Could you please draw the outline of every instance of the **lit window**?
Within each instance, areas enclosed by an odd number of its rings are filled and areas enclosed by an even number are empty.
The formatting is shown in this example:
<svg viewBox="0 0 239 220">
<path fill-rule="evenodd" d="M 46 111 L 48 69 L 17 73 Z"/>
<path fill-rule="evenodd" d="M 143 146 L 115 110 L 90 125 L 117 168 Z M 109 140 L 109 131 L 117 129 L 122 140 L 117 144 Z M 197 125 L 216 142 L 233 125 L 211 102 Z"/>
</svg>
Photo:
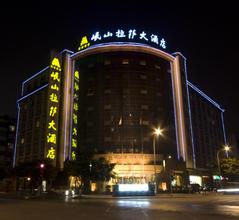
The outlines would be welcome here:
<svg viewBox="0 0 239 220">
<path fill-rule="evenodd" d="M 147 79 L 147 76 L 142 74 L 140 75 L 140 79 Z"/>
<path fill-rule="evenodd" d="M 109 89 L 105 89 L 104 92 L 106 94 L 111 94 L 111 90 Z"/>
<path fill-rule="evenodd" d="M 148 110 L 148 105 L 141 105 L 141 109 L 144 110 Z"/>
<path fill-rule="evenodd" d="M 13 143 L 8 143 L 8 148 L 13 149 Z"/>
<path fill-rule="evenodd" d="M 24 144 L 25 141 L 23 137 L 20 142 L 22 143 L 20 144 Z"/>
<path fill-rule="evenodd" d="M 158 66 L 156 63 L 155 67 L 156 69 L 160 69 L 161 68 L 159 64 Z"/>
<path fill-rule="evenodd" d="M 129 64 L 129 60 L 127 59 L 123 59 L 122 62 L 122 64 L 126 65 Z"/>
<path fill-rule="evenodd" d="M 105 60 L 104 63 L 104 65 L 110 65 L 111 64 L 111 60 Z"/>
<path fill-rule="evenodd" d="M 11 125 L 9 127 L 10 132 L 11 131 L 15 131 L 15 126 Z"/>
<path fill-rule="evenodd" d="M 38 119 L 36 122 L 36 127 L 39 127 L 40 125 L 40 123 Z"/>
<path fill-rule="evenodd" d="M 141 65 L 145 66 L 146 65 L 146 61 L 145 60 L 141 60 L 140 62 L 140 66 Z"/>
<path fill-rule="evenodd" d="M 143 125 L 149 125 L 149 121 L 144 121 L 143 119 L 142 124 Z"/>
<path fill-rule="evenodd" d="M 148 91 L 146 90 L 141 90 L 140 93 L 143 94 L 148 94 Z"/>
<path fill-rule="evenodd" d="M 112 140 L 111 137 L 104 137 L 104 141 L 106 142 L 110 142 Z"/>
<path fill-rule="evenodd" d="M 111 109 L 111 105 L 109 104 L 105 105 L 104 106 L 105 111 L 106 110 Z"/>
</svg>

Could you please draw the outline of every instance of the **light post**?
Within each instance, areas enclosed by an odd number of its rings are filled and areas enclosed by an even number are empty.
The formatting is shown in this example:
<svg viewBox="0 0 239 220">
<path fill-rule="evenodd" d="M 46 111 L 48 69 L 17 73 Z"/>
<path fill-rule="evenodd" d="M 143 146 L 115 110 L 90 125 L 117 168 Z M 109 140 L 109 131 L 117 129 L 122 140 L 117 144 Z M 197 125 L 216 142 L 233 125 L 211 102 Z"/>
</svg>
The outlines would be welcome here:
<svg viewBox="0 0 239 220">
<path fill-rule="evenodd" d="M 157 185 L 156 170 L 156 151 L 155 147 L 156 137 L 159 137 L 157 136 L 162 135 L 162 129 L 158 128 L 155 128 L 153 134 L 153 152 L 154 168 L 154 174 L 155 190 L 155 195 L 157 192 Z"/>
<path fill-rule="evenodd" d="M 220 149 L 217 151 L 217 155 L 215 156 L 217 156 L 217 160 L 218 168 L 219 176 L 221 176 L 221 172 L 220 161 L 219 154 L 221 151 L 225 151 L 227 154 L 230 149 L 231 148 L 227 145 L 225 146 L 223 147 L 225 148 Z"/>
</svg>

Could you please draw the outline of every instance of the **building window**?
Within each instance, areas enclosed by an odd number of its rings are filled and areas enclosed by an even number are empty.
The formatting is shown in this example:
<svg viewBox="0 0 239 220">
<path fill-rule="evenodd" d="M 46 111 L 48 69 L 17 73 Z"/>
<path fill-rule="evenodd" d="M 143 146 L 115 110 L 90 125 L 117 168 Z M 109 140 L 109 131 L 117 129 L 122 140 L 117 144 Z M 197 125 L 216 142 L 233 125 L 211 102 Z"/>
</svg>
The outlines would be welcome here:
<svg viewBox="0 0 239 220">
<path fill-rule="evenodd" d="M 25 141 L 24 138 L 21 138 L 21 142 L 20 140 L 21 144 L 24 144 Z"/>
<path fill-rule="evenodd" d="M 89 106 L 87 109 L 87 111 L 93 111 L 94 109 L 94 107 L 93 106 Z"/>
<path fill-rule="evenodd" d="M 39 127 L 40 125 L 40 121 L 38 119 L 36 122 L 36 127 Z"/>
<path fill-rule="evenodd" d="M 148 105 L 141 105 L 141 109 L 144 110 L 148 110 Z"/>
<path fill-rule="evenodd" d="M 149 125 L 149 121 L 143 120 L 142 123 L 142 125 Z"/>
<path fill-rule="evenodd" d="M 109 89 L 105 89 L 104 92 L 104 94 L 111 94 L 111 90 Z"/>
<path fill-rule="evenodd" d="M 111 109 L 111 105 L 109 104 L 105 105 L 104 106 L 104 110 L 108 110 Z"/>
<path fill-rule="evenodd" d="M 147 75 L 141 74 L 140 77 L 140 79 L 144 79 L 143 80 L 147 79 Z"/>
<path fill-rule="evenodd" d="M 88 81 L 94 81 L 95 78 L 92 76 L 90 77 L 88 77 Z"/>
<path fill-rule="evenodd" d="M 129 64 L 129 60 L 127 59 L 123 59 L 122 62 L 122 64 L 126 65 Z"/>
<path fill-rule="evenodd" d="M 93 96 L 94 94 L 94 92 L 92 88 L 89 88 L 87 92 L 87 96 Z"/>
<path fill-rule="evenodd" d="M 104 125 L 107 126 L 111 125 L 111 121 L 109 119 L 108 121 L 104 121 Z"/>
<path fill-rule="evenodd" d="M 149 137 L 143 137 L 143 142 L 149 142 Z"/>
<path fill-rule="evenodd" d="M 15 131 L 15 126 L 11 125 L 9 127 L 10 132 L 11 131 Z"/>
<path fill-rule="evenodd" d="M 146 61 L 145 60 L 141 60 L 139 64 L 143 66 L 147 65 L 146 64 Z"/>
<path fill-rule="evenodd" d="M 155 64 L 155 68 L 158 69 L 162 68 L 159 66 L 161 65 Z"/>
<path fill-rule="evenodd" d="M 148 91 L 144 89 L 143 89 L 139 92 L 142 94 L 148 94 Z"/>
<path fill-rule="evenodd" d="M 110 65 L 111 64 L 111 60 L 105 60 L 104 63 L 104 65 Z"/>
<path fill-rule="evenodd" d="M 111 137 L 104 137 L 104 141 L 106 142 L 110 142 L 112 140 Z"/>
<path fill-rule="evenodd" d="M 13 143 L 9 143 L 7 144 L 9 149 L 13 149 Z"/>
<path fill-rule="evenodd" d="M 162 93 L 158 92 L 155 94 L 160 97 L 162 97 Z"/>
<path fill-rule="evenodd" d="M 94 125 L 94 123 L 92 122 L 87 122 L 87 127 L 93 127 Z"/>
<path fill-rule="evenodd" d="M 95 64 L 91 63 L 89 65 L 88 63 L 88 68 L 91 68 L 95 66 L 93 65 Z"/>
</svg>

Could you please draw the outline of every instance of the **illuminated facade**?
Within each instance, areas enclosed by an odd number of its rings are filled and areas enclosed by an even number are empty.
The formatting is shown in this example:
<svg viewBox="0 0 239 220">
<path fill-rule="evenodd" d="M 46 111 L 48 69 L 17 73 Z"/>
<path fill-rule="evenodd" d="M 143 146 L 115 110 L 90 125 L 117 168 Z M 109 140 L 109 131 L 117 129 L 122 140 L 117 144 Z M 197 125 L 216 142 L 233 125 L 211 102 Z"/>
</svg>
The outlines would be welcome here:
<svg viewBox="0 0 239 220">
<path fill-rule="evenodd" d="M 194 116 L 196 113 L 193 93 L 196 93 L 195 97 L 201 96 L 202 102 L 208 104 L 206 99 L 187 79 L 186 60 L 181 53 L 170 54 L 164 51 L 166 47 L 166 41 L 154 34 L 149 34 L 142 31 L 137 33 L 135 29 L 127 31 L 119 30 L 115 32 L 95 33 L 90 37 L 84 36 L 81 41 L 77 53 L 65 50 L 51 58 L 50 65 L 22 83 L 22 96 L 18 101 L 18 115 L 17 138 L 14 155 L 14 165 L 30 160 L 48 158 L 58 167 L 62 169 L 64 161 L 68 158 L 76 161 L 79 150 L 90 149 L 95 152 L 96 157 L 103 156 L 116 164 L 115 170 L 119 178 L 143 178 L 150 182 L 154 174 L 153 135 L 153 129 L 159 126 L 163 129 L 163 135 L 156 138 L 156 173 L 160 173 L 165 165 L 162 161 L 169 157 L 176 161 L 184 161 L 188 169 L 195 169 L 205 165 L 201 162 L 203 155 L 198 153 L 202 147 L 196 139 L 205 133 L 195 132 L 197 120 Z M 225 134 L 222 120 L 218 129 L 223 129 L 214 137 L 219 137 L 216 148 L 220 148 L 221 142 L 225 143 Z M 117 38 L 119 42 L 105 42 Z M 140 43 L 135 43 L 137 37 Z M 223 111 L 219 113 L 223 116 Z"/>
</svg>

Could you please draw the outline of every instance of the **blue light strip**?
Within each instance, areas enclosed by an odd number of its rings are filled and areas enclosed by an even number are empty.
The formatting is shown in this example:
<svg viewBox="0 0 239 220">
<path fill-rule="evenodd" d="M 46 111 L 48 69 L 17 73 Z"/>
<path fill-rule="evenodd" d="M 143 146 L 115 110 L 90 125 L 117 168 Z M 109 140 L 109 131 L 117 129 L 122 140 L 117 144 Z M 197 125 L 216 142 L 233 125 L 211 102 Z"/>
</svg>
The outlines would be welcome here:
<svg viewBox="0 0 239 220">
<path fill-rule="evenodd" d="M 28 97 L 41 90 L 48 86 L 49 84 L 48 83 L 43 86 L 37 89 L 32 92 L 17 100 L 17 103 Z"/>
<path fill-rule="evenodd" d="M 32 79 L 42 73 L 50 67 L 48 66 L 46 67 L 32 76 L 24 81 L 23 80 L 22 87 L 22 94 L 20 95 L 23 95 L 23 90 L 24 84 Z"/>
<path fill-rule="evenodd" d="M 219 104 L 214 101 L 199 89 L 191 83 L 188 81 L 187 80 L 187 84 L 193 89 L 197 92 L 203 97 L 206 99 L 212 104 L 223 112 L 225 111 L 225 110 L 221 108 Z"/>
<path fill-rule="evenodd" d="M 190 127 L 191 139 L 192 143 L 193 159 L 193 165 L 195 169 L 196 167 L 196 160 L 195 151 L 194 138 L 192 124 L 191 108 L 189 94 L 188 83 L 186 83 L 187 95 L 188 103 L 189 119 L 190 123 Z M 185 70 L 186 82 L 188 82 L 187 77 L 187 71 L 186 58 L 182 56 L 184 59 L 184 66 Z"/>
<path fill-rule="evenodd" d="M 19 125 L 20 111 L 20 107 L 18 102 L 17 104 L 18 110 L 17 123 L 16 132 L 14 150 L 13 162 L 12 166 L 15 167 L 16 163 L 16 153 L 17 143 L 18 135 Z"/>
<path fill-rule="evenodd" d="M 76 53 L 67 49 L 65 49 L 63 50 L 58 54 L 60 55 L 65 52 L 73 54 Z"/>
</svg>

